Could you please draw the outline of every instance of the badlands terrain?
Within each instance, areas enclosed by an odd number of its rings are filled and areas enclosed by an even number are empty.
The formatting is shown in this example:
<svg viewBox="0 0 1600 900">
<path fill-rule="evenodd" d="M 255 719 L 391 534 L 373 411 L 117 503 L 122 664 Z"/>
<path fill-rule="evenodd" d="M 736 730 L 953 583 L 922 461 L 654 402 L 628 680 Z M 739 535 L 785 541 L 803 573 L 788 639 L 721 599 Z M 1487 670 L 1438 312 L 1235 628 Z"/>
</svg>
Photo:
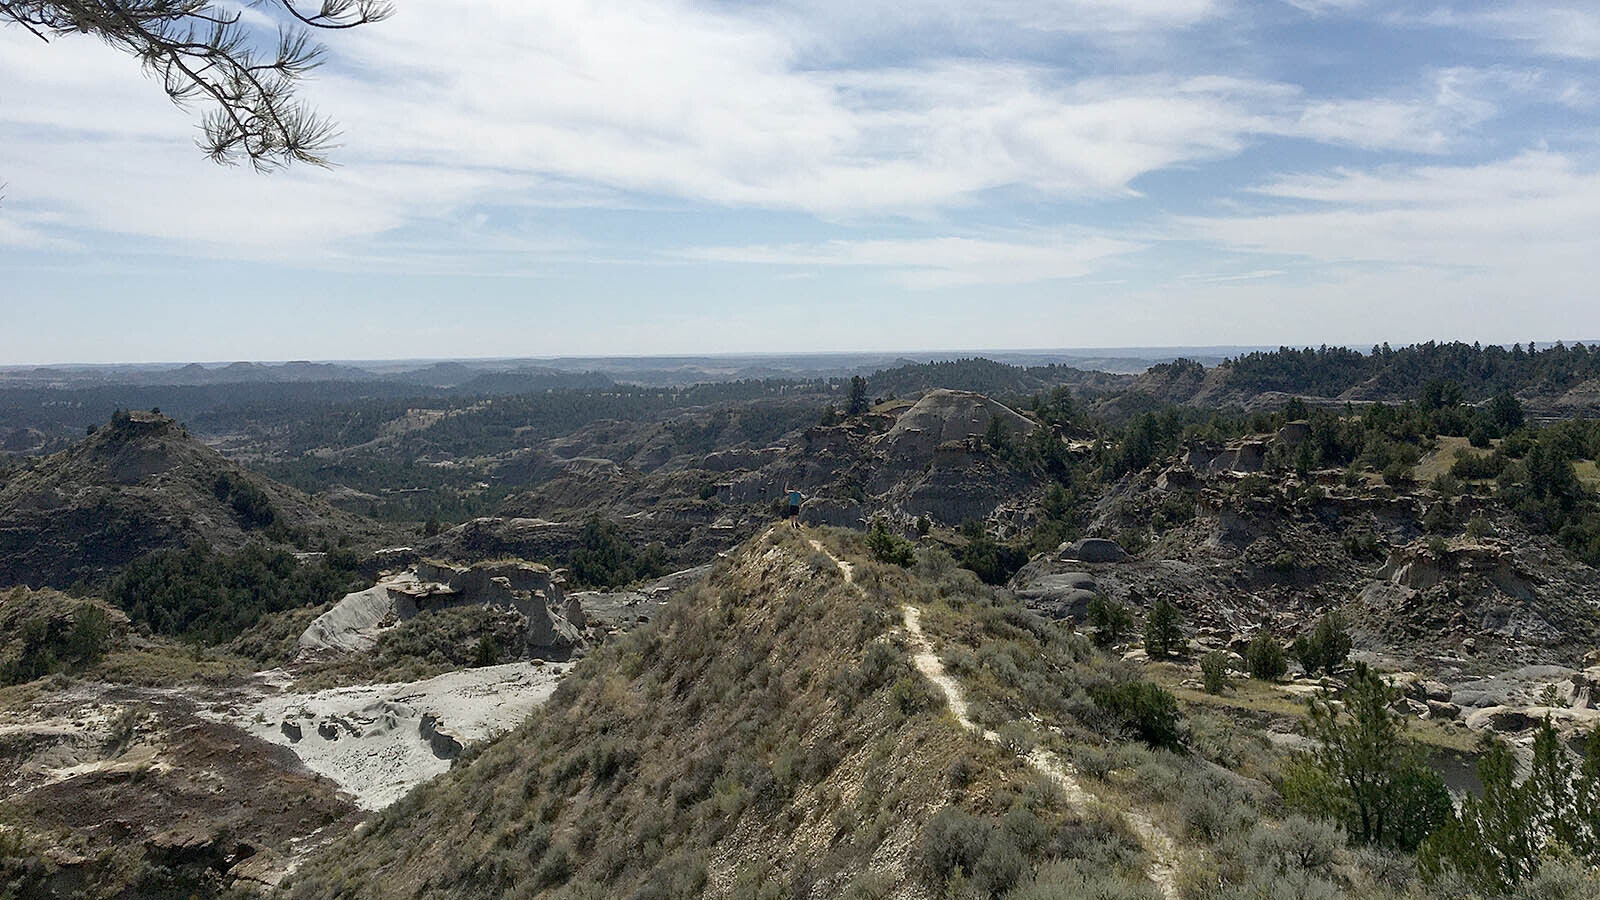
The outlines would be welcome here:
<svg viewBox="0 0 1600 900">
<path fill-rule="evenodd" d="M 0 461 L 0 897 L 342 896 L 763 897 L 1594 897 L 1600 851 L 1600 482 L 1600 358 L 1585 347 L 1489 348 L 1431 344 L 1370 352 L 1281 350 L 1107 372 L 1040 360 L 763 366 L 425 368 L 375 371 L 301 364 L 84 373 L 10 372 L 0 383 L 7 454 Z M 804 493 L 799 530 L 777 524 L 789 488 Z M 1360 735 L 1382 751 L 1364 762 L 1335 751 Z M 1388 784 L 1378 822 L 1361 778 Z"/>
</svg>

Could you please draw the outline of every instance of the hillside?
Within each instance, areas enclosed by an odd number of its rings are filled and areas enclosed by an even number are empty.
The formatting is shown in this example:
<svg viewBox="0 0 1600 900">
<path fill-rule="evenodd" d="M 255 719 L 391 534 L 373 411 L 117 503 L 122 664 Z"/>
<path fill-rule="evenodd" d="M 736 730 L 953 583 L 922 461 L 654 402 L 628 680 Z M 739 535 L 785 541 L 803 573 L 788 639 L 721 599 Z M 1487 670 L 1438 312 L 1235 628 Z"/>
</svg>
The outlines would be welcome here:
<svg viewBox="0 0 1600 900">
<path fill-rule="evenodd" d="M 718 567 L 707 583 L 652 624 L 606 646 L 574 668 L 548 705 L 517 730 L 377 817 L 367 829 L 302 867 L 284 892 L 291 897 L 474 897 L 487 895 L 585 897 L 929 897 L 970 884 L 1003 891 L 1051 875 L 1033 872 L 1047 858 L 1081 861 L 1071 875 L 1136 898 L 1151 892 L 1139 836 L 1106 810 L 1075 808 L 1066 791 L 1005 746 L 980 740 L 947 713 L 947 701 L 912 661 L 919 646 L 900 605 L 913 584 L 905 574 L 858 560 L 850 582 L 833 559 L 785 531 L 754 540 Z M 957 578 L 945 587 L 955 593 L 982 589 Z"/>
<path fill-rule="evenodd" d="M 366 826 L 302 865 L 277 892 L 282 898 L 536 897 L 563 898 L 1109 898 L 1191 900 L 1277 896 L 1386 900 L 1481 896 L 1460 879 L 1419 877 L 1404 836 L 1382 849 L 1354 846 L 1299 789 L 1306 739 L 1267 740 L 1261 717 L 1298 719 L 1291 685 L 1245 685 L 1215 696 L 1187 688 L 1188 658 L 1149 664 L 1127 661 L 985 587 L 936 551 L 919 550 L 906 568 L 869 561 L 860 533 L 778 530 L 750 541 L 650 624 L 607 644 L 575 666 L 547 704 L 509 735 L 464 753 L 453 770 L 375 816 Z M 1578 868 L 1552 861 L 1529 886 L 1539 896 L 1572 900 L 1589 896 L 1595 883 Z M 1422 748 L 1456 746 L 1441 732 L 1417 731 Z M 1154 683 L 1180 681 L 1181 702 Z"/>
<path fill-rule="evenodd" d="M 1012 587 L 1041 613 L 1082 618 L 1087 600 L 1098 593 L 1144 610 L 1163 598 L 1179 606 L 1191 620 L 1226 640 L 1246 638 L 1264 624 L 1292 637 L 1328 610 L 1347 609 L 1365 648 L 1407 661 L 1423 659 L 1463 668 L 1541 664 L 1575 666 L 1600 643 L 1600 573 L 1480 486 L 1409 482 L 1393 485 L 1335 468 L 1265 474 L 1263 459 L 1293 457 L 1300 432 L 1291 430 L 1220 444 L 1194 441 L 1176 455 L 1109 486 L 1084 517 L 1083 534 L 1121 542 L 1115 558 L 1083 559 L 1070 544 L 1038 557 L 1012 579 Z"/>
<path fill-rule="evenodd" d="M 247 470 L 199 442 L 173 420 L 157 413 L 137 411 L 119 415 L 72 448 L 12 469 L 0 489 L 0 584 L 65 587 L 81 580 L 95 580 L 153 550 L 205 544 L 220 550 L 237 549 L 256 537 L 304 545 L 350 540 L 373 540 L 379 528 Z"/>
</svg>

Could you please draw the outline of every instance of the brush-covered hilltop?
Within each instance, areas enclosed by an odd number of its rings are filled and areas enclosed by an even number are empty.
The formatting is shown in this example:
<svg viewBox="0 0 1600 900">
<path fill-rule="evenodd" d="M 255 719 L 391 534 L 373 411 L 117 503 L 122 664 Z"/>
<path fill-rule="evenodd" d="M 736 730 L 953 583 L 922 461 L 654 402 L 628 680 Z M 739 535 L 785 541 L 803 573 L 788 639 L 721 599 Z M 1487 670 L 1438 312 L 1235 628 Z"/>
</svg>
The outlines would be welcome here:
<svg viewBox="0 0 1600 900">
<path fill-rule="evenodd" d="M 436 365 L 411 376 L 307 366 L 141 375 L 127 386 L 70 378 L 0 385 L 9 452 L 0 466 L 0 897 L 319 897 L 1138 898 L 1591 898 L 1600 894 L 1600 429 L 1587 402 L 1600 361 L 1585 345 L 1506 348 L 1429 344 L 1363 353 L 1327 348 L 1160 362 L 1132 374 L 966 358 L 809 374 L 781 367 L 695 382 L 681 371 L 630 384 L 621 373 Z M 789 489 L 803 492 L 798 528 L 778 523 Z M 95 405 L 154 399 L 175 416 Z"/>
<path fill-rule="evenodd" d="M 235 551 L 255 539 L 309 545 L 373 538 L 380 530 L 371 524 L 253 472 L 206 446 L 176 421 L 157 412 L 121 410 L 72 448 L 16 466 L 0 483 L 0 586 L 67 587 L 77 582 L 100 579 L 152 551 L 205 545 L 223 551 Z"/>
</svg>

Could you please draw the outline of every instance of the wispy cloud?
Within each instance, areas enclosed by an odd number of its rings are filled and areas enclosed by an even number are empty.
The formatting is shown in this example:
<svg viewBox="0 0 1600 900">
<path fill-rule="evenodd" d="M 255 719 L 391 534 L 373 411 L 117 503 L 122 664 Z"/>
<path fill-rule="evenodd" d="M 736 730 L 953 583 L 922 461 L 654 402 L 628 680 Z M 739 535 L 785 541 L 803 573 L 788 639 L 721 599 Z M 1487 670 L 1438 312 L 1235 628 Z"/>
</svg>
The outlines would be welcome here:
<svg viewBox="0 0 1600 900">
<path fill-rule="evenodd" d="M 1470 29 L 1489 37 L 1521 42 L 1542 55 L 1587 60 L 1600 59 L 1600 10 L 1589 3 L 1576 4 L 1559 0 L 1510 0 L 1467 10 L 1440 8 L 1420 16 L 1420 21 L 1430 24 Z"/>
<path fill-rule="evenodd" d="M 1530 151 L 1512 158 L 1479 165 L 1392 167 L 1280 178 L 1255 189 L 1256 194 L 1297 205 L 1296 211 L 1181 220 L 1190 235 L 1235 249 L 1333 263 L 1369 263 L 1478 270 L 1495 269 L 1528 273 L 1558 257 L 1600 275 L 1600 189 L 1600 172 L 1553 151 Z"/>
<path fill-rule="evenodd" d="M 1098 236 L 1037 235 L 1026 241 L 955 237 L 897 240 L 847 240 L 775 246 L 732 246 L 696 248 L 680 253 L 684 258 L 705 261 L 790 267 L 864 267 L 883 270 L 907 288 L 930 289 L 976 285 L 1013 285 L 1082 277 L 1097 271 L 1109 263 L 1144 248 L 1140 243 Z"/>
<path fill-rule="evenodd" d="M 1316 98 L 1297 85 L 1230 76 L 1181 77 L 1160 73 L 1075 79 L 1035 62 L 944 58 L 877 67 L 803 68 L 797 39 L 768 18 L 666 0 L 545 4 L 488 0 L 454 16 L 412 5 L 381 27 L 340 35 L 340 66 L 308 89 L 345 127 L 344 167 L 332 174 L 301 170 L 267 180 L 207 169 L 173 125 L 182 119 L 151 86 L 127 78 L 132 62 L 87 42 L 31 43 L 16 31 L 0 32 L 0 74 L 38 83 L 3 113 L 8 149 L 0 159 L 33 206 L 68 211 L 81 228 L 197 244 L 209 251 L 303 259 L 331 243 L 371 236 L 496 200 L 530 208 L 569 206 L 574 196 L 601 206 L 632 194 L 721 207 L 800 211 L 830 219 L 930 215 L 979 203 L 986 193 L 1006 188 L 1067 200 L 1131 197 L 1146 174 L 1234 156 L 1254 142 L 1279 135 L 1373 149 L 1440 152 L 1493 111 L 1435 75 L 1430 91 L 1410 98 Z M 1085 2 L 989 10 L 1014 22 L 1088 16 L 1087 28 L 1175 27 L 1216 13 L 1213 2 Z M 928 3 L 924 15 L 964 15 L 962 6 Z"/>
<path fill-rule="evenodd" d="M 1570 0 L 1450 3 L 1420 12 L 1395 0 L 1081 0 L 864 4 L 842 0 L 479 0 L 467 5 L 415 0 L 382 25 L 328 36 L 332 59 L 303 92 L 344 128 L 337 170 L 296 169 L 267 178 L 209 165 L 194 148 L 194 111 L 175 110 L 133 60 L 86 38 L 43 42 L 0 27 L 0 261 L 9 290 L 63 298 L 63 322 L 141 322 L 83 312 L 106 307 L 89 280 L 58 276 L 109 258 L 169 292 L 186 270 L 235 262 L 315 287 L 332 271 L 376 297 L 410 289 L 415 275 L 539 279 L 536 291 L 498 284 L 497 322 L 544 301 L 554 309 L 660 304 L 624 342 L 637 350 L 669 332 L 691 342 L 709 321 L 777 319 L 748 305 L 779 296 L 820 347 L 849 344 L 812 319 L 816 292 L 870 295 L 887 323 L 928 308 L 961 323 L 962 342 L 1020 344 L 1044 327 L 1118 343 L 1264 340 L 1302 320 L 1336 332 L 1341 314 L 1390 315 L 1430 281 L 1484 306 L 1474 322 L 1503 323 L 1490 295 L 1534 295 L 1547 322 L 1600 276 L 1600 147 L 1582 114 L 1595 106 L 1600 12 Z M 267 310 L 285 301 L 248 284 L 237 295 Z M 621 337 L 595 323 L 585 344 L 600 350 Z M 1014 330 L 994 316 L 964 314 L 1010 301 Z M 553 319 L 543 307 L 529 321 L 543 340 Z M 26 349 L 38 336 L 5 336 Z"/>
</svg>

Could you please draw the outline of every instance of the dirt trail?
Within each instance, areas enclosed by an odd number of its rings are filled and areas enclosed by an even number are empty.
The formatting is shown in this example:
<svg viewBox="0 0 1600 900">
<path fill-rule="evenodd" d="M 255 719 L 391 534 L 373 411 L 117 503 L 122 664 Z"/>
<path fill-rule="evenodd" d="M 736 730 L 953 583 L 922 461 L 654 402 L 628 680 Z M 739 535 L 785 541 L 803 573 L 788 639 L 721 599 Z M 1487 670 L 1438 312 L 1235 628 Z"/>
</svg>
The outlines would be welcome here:
<svg viewBox="0 0 1600 900">
<path fill-rule="evenodd" d="M 913 663 L 918 670 L 941 691 L 951 712 L 962 726 L 992 743 L 999 743 L 997 732 L 983 728 L 969 718 L 969 708 L 960 685 L 945 671 L 942 662 L 921 627 L 921 610 L 905 603 L 902 608 L 904 626 L 913 646 Z M 1137 835 L 1152 860 L 1147 876 L 1166 900 L 1179 900 L 1176 881 L 1178 856 L 1177 846 L 1171 837 L 1144 812 L 1124 808 L 1120 813 L 1129 829 Z M 1083 786 L 1072 765 L 1043 747 L 1036 747 L 1023 758 L 1034 769 L 1057 785 L 1070 805 L 1083 806 L 1099 802 L 1098 798 Z M 842 573 L 846 581 L 853 584 L 853 566 L 832 554 L 819 540 L 811 539 L 809 543 L 813 549 L 829 557 Z"/>
</svg>

